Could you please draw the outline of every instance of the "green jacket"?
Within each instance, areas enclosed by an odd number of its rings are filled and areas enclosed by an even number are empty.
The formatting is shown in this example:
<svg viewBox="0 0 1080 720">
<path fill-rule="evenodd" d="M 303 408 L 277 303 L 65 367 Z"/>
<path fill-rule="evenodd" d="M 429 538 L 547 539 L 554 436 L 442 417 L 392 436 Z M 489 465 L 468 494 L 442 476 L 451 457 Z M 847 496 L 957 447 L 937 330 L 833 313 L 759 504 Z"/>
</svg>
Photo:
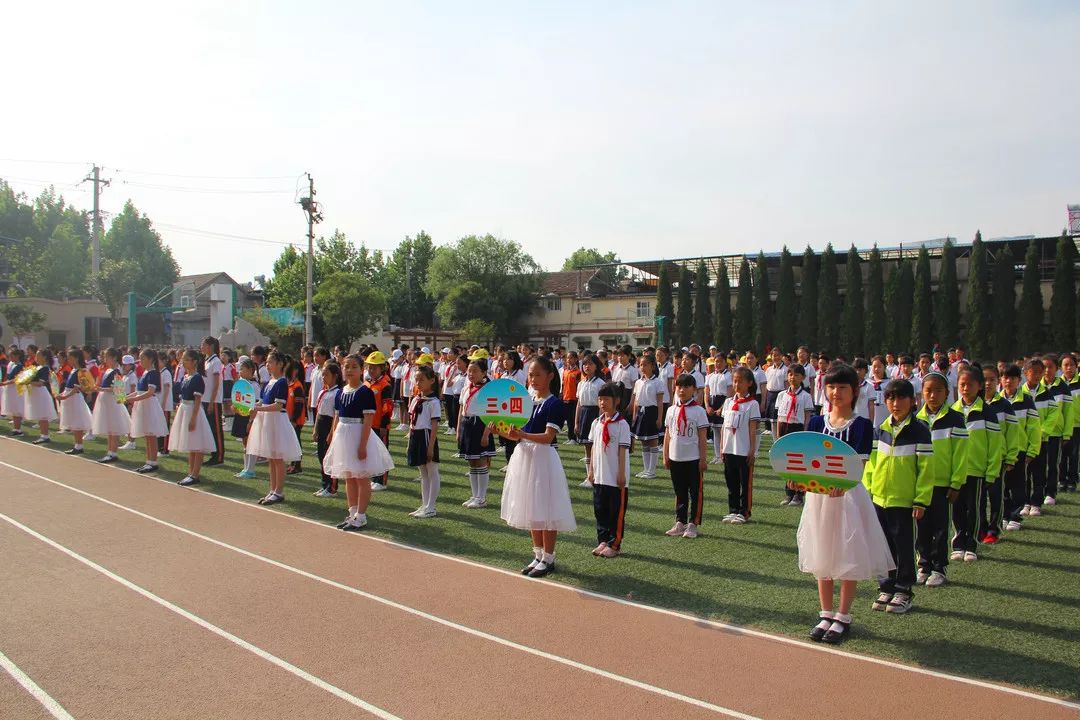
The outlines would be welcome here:
<svg viewBox="0 0 1080 720">
<path fill-rule="evenodd" d="M 1041 433 L 1041 441 L 1045 443 L 1050 435 L 1049 432 L 1052 422 L 1051 415 L 1054 407 L 1050 390 L 1042 380 L 1034 390 L 1025 383 L 1022 388 L 1031 396 L 1038 414 Z"/>
<path fill-rule="evenodd" d="M 932 499 L 934 480 L 932 457 L 933 453 L 930 431 L 926 425 L 916 420 L 914 412 L 897 425 L 893 425 L 891 413 L 880 425 L 876 433 L 870 458 L 864 468 L 863 483 L 870 494 L 874 503 L 880 507 L 928 507 Z"/>
<path fill-rule="evenodd" d="M 933 417 L 925 404 L 917 413 L 916 418 L 927 426 L 931 433 L 933 452 L 931 463 L 933 467 L 933 483 L 935 487 L 948 487 L 958 491 L 966 481 L 966 449 L 968 434 L 963 415 L 944 404 Z"/>
<path fill-rule="evenodd" d="M 1062 437 L 1068 427 L 1071 434 L 1071 414 L 1072 396 L 1067 381 L 1058 375 L 1048 385 L 1053 405 L 1050 416 L 1051 423 L 1048 435 L 1052 437 Z"/>
<path fill-rule="evenodd" d="M 1071 437 L 1080 425 L 1080 399 L 1080 373 L 1078 373 L 1068 385 L 1070 392 L 1070 396 L 1072 401 L 1070 405 L 1070 423 L 1067 429 L 1069 433 L 1065 437 Z"/>
<path fill-rule="evenodd" d="M 1036 457 L 1041 450 L 1041 424 L 1039 414 L 1032 397 L 1026 386 L 1022 384 L 1012 398 L 1005 396 L 1006 400 L 1012 403 L 1019 430 L 1018 440 L 1019 444 L 1019 453 L 1027 457 Z"/>
<path fill-rule="evenodd" d="M 965 406 L 961 398 L 951 407 L 964 415 L 969 436 L 967 450 L 967 475 L 989 479 L 996 478 L 997 472 L 995 468 L 1000 469 L 1000 428 L 995 414 L 986 407 L 983 398 L 979 397 L 969 406 Z"/>
<path fill-rule="evenodd" d="M 1000 475 L 1003 466 L 1011 466 L 1015 464 L 1019 454 L 1020 442 L 1018 422 L 1011 403 L 998 391 L 990 403 L 990 410 L 996 415 L 1000 430 L 1000 451 L 997 475 Z"/>
</svg>

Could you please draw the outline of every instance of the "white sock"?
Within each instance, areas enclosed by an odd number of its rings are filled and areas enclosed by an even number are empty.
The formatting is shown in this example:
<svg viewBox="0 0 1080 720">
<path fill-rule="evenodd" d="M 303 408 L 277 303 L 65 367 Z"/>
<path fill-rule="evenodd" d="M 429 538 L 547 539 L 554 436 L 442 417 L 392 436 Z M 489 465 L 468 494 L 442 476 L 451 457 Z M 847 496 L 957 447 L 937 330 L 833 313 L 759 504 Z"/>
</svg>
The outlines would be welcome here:
<svg viewBox="0 0 1080 720">
<path fill-rule="evenodd" d="M 471 498 L 478 498 L 478 486 L 479 482 L 478 475 L 478 471 L 473 467 L 469 472 L 469 476 L 471 491 Z"/>
<path fill-rule="evenodd" d="M 720 457 L 721 453 L 721 428 L 713 428 L 713 436 L 712 443 L 714 451 L 714 457 Z"/>
<path fill-rule="evenodd" d="M 477 474 L 478 483 L 477 488 L 477 495 L 478 499 L 485 500 L 486 498 L 490 476 L 490 470 L 487 468 L 479 468 Z"/>
<path fill-rule="evenodd" d="M 358 506 L 349 506 L 348 511 L 348 517 L 350 520 L 355 518 L 358 513 Z"/>
<path fill-rule="evenodd" d="M 648 448 L 645 456 L 644 457 L 644 470 L 650 474 L 655 473 L 656 468 L 657 456 L 656 448 Z"/>
<path fill-rule="evenodd" d="M 649 469 L 651 449 L 643 446 L 641 453 L 642 453 L 643 468 L 646 473 Z"/>
<path fill-rule="evenodd" d="M 554 553 L 542 552 L 541 560 L 545 565 L 550 565 L 554 563 L 555 557 Z"/>
<path fill-rule="evenodd" d="M 73 447 L 75 449 L 83 449 L 83 445 L 80 443 L 76 443 L 78 444 L 74 444 Z"/>
<path fill-rule="evenodd" d="M 591 470 L 591 453 L 585 456 L 586 476 L 587 478 Z"/>
<path fill-rule="evenodd" d="M 535 560 L 539 562 L 542 558 L 544 553 L 543 552 L 543 548 L 541 547 L 533 546 L 533 551 Z"/>
<path fill-rule="evenodd" d="M 428 502 L 430 481 L 426 464 L 418 467 L 420 477 L 421 493 L 421 507 L 426 511 Z"/>
<path fill-rule="evenodd" d="M 431 463 L 426 466 L 427 470 L 429 484 L 427 497 L 428 499 L 425 508 L 426 512 L 435 512 L 436 508 L 436 503 L 441 487 L 441 479 L 438 464 Z"/>
</svg>

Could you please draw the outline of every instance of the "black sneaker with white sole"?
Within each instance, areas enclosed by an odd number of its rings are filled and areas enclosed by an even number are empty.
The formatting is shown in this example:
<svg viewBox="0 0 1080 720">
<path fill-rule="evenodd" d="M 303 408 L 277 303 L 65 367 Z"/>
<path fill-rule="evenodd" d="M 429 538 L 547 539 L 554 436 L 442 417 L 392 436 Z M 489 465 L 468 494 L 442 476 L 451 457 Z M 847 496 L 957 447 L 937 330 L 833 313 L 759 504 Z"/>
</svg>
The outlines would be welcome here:
<svg viewBox="0 0 1080 720">
<path fill-rule="evenodd" d="M 201 479 L 190 476 L 186 476 L 186 477 L 176 483 L 181 486 L 190 486 L 199 483 Z"/>
<path fill-rule="evenodd" d="M 885 609 L 887 613 L 902 614 L 907 612 L 912 608 L 913 602 L 913 598 L 910 594 L 902 592 L 897 592 L 893 597 Z"/>
<path fill-rule="evenodd" d="M 877 598 L 872 605 L 872 609 L 876 611 L 883 611 L 888 607 L 895 594 L 882 591 L 879 594 Z"/>
<path fill-rule="evenodd" d="M 84 448 L 74 448 L 69 449 L 65 454 L 72 455 L 81 455 L 85 452 Z"/>
<path fill-rule="evenodd" d="M 51 437 L 44 436 L 46 437 L 40 437 L 34 440 L 33 444 L 37 445 L 41 445 L 51 443 Z"/>
<path fill-rule="evenodd" d="M 147 463 L 140 467 L 135 470 L 135 472 L 142 474 L 153 472 L 155 472 L 159 469 L 157 464 L 151 464 Z"/>
</svg>

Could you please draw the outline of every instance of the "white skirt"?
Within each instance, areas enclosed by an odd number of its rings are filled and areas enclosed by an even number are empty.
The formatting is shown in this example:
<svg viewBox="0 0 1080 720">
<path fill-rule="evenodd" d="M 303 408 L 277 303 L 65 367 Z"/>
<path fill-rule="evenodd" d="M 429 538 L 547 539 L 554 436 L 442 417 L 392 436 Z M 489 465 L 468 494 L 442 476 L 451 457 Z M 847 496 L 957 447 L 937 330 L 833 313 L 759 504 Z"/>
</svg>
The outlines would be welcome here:
<svg viewBox="0 0 1080 720">
<path fill-rule="evenodd" d="M 570 499 L 567 480 L 558 454 L 553 446 L 523 440 L 516 447 L 507 466 L 501 501 L 501 518 L 512 527 L 528 530 L 574 531 L 577 526 Z"/>
<path fill-rule="evenodd" d="M 339 479 L 348 477 L 361 478 L 380 477 L 396 467 L 387 448 L 374 430 L 369 433 L 366 448 L 366 458 L 362 462 L 357 456 L 363 427 L 363 423 L 344 423 L 339 420 L 330 445 L 323 460 L 323 470 L 328 475 Z"/>
<path fill-rule="evenodd" d="M 164 437 L 170 435 L 170 430 L 166 421 L 164 413 L 157 397 L 135 402 L 131 416 L 131 427 L 130 434 L 132 438 L 147 437 Z"/>
<path fill-rule="evenodd" d="M 201 404 L 197 405 L 192 401 L 180 402 L 174 415 L 171 429 L 169 433 L 169 446 L 170 452 L 213 453 L 216 449 L 216 443 L 208 421 L 202 409 Z M 196 416 L 194 432 L 188 430 L 193 412 Z"/>
<path fill-rule="evenodd" d="M 275 411 L 258 412 L 252 420 L 245 452 L 266 459 L 278 459 L 290 461 L 301 460 L 302 450 L 294 428 L 285 412 Z"/>
<path fill-rule="evenodd" d="M 28 421 L 53 420 L 57 419 L 57 413 L 53 398 L 49 388 L 42 386 L 29 386 L 24 396 L 25 400 L 24 418 Z"/>
<path fill-rule="evenodd" d="M 94 435 L 101 437 L 106 437 L 110 435 L 126 435 L 130 429 L 130 416 L 125 406 L 116 402 L 113 394 L 109 392 L 99 392 L 94 406 L 92 428 Z"/>
<path fill-rule="evenodd" d="M 73 431 L 87 432 L 91 430 L 93 422 L 91 413 L 82 393 L 77 391 L 72 395 L 60 401 L 59 416 L 59 427 L 61 431 Z"/>
<path fill-rule="evenodd" d="M 18 391 L 18 387 L 14 384 L 0 388 L 0 413 L 7 417 L 22 417 L 25 404 L 22 396 Z"/>
<path fill-rule="evenodd" d="M 880 525 L 871 499 L 864 486 L 860 484 L 837 499 L 816 493 L 806 493 L 797 536 L 800 570 L 820 578 L 830 578 L 836 580 L 864 580 L 882 577 L 895 568 L 886 537 Z"/>
</svg>

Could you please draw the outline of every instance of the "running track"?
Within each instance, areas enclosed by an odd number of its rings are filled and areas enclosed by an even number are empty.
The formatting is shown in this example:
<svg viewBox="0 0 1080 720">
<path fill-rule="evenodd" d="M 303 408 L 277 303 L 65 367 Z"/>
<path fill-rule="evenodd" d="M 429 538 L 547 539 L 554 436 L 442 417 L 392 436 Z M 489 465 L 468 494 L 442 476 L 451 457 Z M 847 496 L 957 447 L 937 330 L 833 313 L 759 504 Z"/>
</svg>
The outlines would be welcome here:
<svg viewBox="0 0 1080 720">
<path fill-rule="evenodd" d="M 0 446 L 0 697 L 1 718 L 304 718 L 308 717 L 501 718 L 619 717 L 624 718 L 862 718 L 913 710 L 922 698 L 934 698 L 934 716 L 1079 718 L 1080 705 L 996 685 L 939 674 L 654 609 L 357 534 L 345 534 L 317 523 L 5 439 Z"/>
</svg>

